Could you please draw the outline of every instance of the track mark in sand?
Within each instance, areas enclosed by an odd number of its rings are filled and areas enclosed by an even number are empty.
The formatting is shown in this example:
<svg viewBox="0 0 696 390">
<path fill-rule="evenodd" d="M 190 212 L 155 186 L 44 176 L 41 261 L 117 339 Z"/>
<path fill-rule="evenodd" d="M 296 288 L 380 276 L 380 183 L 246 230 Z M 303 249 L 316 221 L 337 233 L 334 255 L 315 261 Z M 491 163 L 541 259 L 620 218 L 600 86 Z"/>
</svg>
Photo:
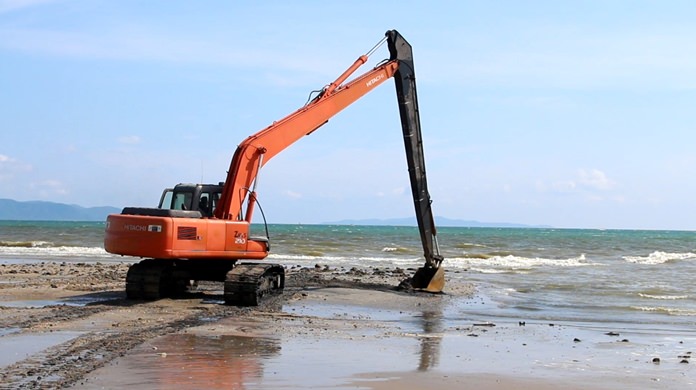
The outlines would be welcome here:
<svg viewBox="0 0 696 390">
<path fill-rule="evenodd" d="M 200 311 L 181 318 L 167 322 L 139 327 L 133 326 L 109 332 L 98 331 L 84 334 L 61 344 L 49 348 L 26 359 L 6 367 L 0 378 L 2 389 L 40 388 L 62 388 L 77 382 L 88 373 L 123 355 L 132 348 L 152 338 L 179 331 L 188 327 L 198 325 L 204 322 L 203 317 L 207 317 L 214 313 Z"/>
<path fill-rule="evenodd" d="M 168 299 L 154 302 L 128 301 L 122 298 L 122 291 L 109 285 L 99 284 L 99 277 L 93 281 L 103 290 L 95 292 L 102 298 L 110 298 L 106 301 L 90 303 L 84 306 L 69 306 L 65 305 L 28 308 L 0 307 L 0 327 L 18 329 L 13 335 L 51 334 L 51 332 L 72 331 L 78 336 L 58 344 L 62 339 L 57 339 L 55 344 L 20 361 L 16 361 L 0 369 L 0 389 L 40 388 L 45 389 L 64 388 L 80 382 L 91 372 L 126 354 L 132 349 L 146 341 L 191 327 L 210 323 L 223 318 L 230 317 L 242 321 L 271 313 L 282 313 L 283 303 L 300 298 L 306 288 L 347 287 L 386 291 L 393 290 L 404 272 L 385 273 L 374 270 L 368 273 L 353 271 L 329 271 L 327 266 L 318 270 L 289 270 L 284 293 L 264 300 L 261 306 L 242 308 L 222 305 L 223 299 L 218 284 L 199 285 L 200 292 L 190 294 L 180 299 Z M 22 287 L 4 291 L 11 293 L 20 298 L 24 293 Z M 88 296 L 93 299 L 94 292 Z M 78 279 L 84 278 L 83 272 Z"/>
<path fill-rule="evenodd" d="M 71 321 L 86 317 L 104 311 L 111 309 L 107 306 L 76 306 L 57 305 L 53 306 L 48 306 L 41 308 L 16 308 L 0 307 L 0 312 L 2 316 L 0 319 L 0 328 L 19 328 L 24 329 L 48 323 Z"/>
</svg>

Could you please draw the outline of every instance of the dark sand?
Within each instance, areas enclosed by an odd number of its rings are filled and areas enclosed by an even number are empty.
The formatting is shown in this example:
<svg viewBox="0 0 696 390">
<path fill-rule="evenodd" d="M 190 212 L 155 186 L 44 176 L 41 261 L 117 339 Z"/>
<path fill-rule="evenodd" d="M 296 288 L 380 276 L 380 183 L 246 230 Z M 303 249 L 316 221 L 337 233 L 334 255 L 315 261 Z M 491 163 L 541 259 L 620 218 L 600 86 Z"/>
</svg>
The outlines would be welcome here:
<svg viewBox="0 0 696 390">
<path fill-rule="evenodd" d="M 696 352 L 696 333 L 692 330 L 654 330 L 635 324 L 529 322 L 524 319 L 473 318 L 466 309 L 484 304 L 471 285 L 449 283 L 445 295 L 428 295 L 397 292 L 394 287 L 412 271 L 390 270 L 328 270 L 324 268 L 289 270 L 287 291 L 255 309 L 222 306 L 221 284 L 203 284 L 200 292 L 181 298 L 147 302 L 126 301 L 123 286 L 128 263 L 62 263 L 0 264 L 0 344 L 4 352 L 0 358 L 1 388 L 172 388 L 302 389 L 307 388 L 342 389 L 447 389 L 456 388 L 497 389 L 580 389 L 691 388 L 696 380 L 690 351 Z"/>
</svg>

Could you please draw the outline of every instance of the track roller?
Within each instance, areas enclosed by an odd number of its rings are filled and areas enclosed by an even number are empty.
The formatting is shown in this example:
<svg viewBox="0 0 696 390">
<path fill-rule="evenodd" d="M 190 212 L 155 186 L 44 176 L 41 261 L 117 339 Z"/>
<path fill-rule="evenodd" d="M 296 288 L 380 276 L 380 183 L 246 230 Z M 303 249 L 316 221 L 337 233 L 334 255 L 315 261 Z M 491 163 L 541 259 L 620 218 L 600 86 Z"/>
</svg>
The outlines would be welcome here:
<svg viewBox="0 0 696 390">
<path fill-rule="evenodd" d="M 177 268 L 173 262 L 162 260 L 147 259 L 131 266 L 128 271 L 126 278 L 126 294 L 128 299 L 135 299 L 154 300 L 179 295 L 185 292 L 190 282 L 187 272 Z"/>
<path fill-rule="evenodd" d="M 269 295 L 282 293 L 284 287 L 285 277 L 285 273 L 284 269 L 281 265 L 273 264 L 251 263 L 246 263 L 242 264 L 238 264 L 230 271 L 227 274 L 224 286 L 224 296 L 225 304 L 229 305 L 244 306 L 257 306 L 263 297 Z"/>
</svg>

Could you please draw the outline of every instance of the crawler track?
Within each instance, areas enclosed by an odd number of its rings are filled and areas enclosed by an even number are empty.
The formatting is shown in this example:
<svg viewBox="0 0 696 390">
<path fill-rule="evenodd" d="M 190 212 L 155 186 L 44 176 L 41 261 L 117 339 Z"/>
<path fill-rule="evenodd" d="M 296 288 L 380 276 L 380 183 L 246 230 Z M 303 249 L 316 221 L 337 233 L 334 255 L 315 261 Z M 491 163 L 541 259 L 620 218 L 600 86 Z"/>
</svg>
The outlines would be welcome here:
<svg viewBox="0 0 696 390">
<path fill-rule="evenodd" d="M 147 259 L 136 264 L 132 265 L 128 272 L 126 279 L 126 294 L 129 299 L 136 299 L 153 300 L 180 295 L 188 289 L 190 279 L 186 271 L 177 267 L 174 262 L 168 261 Z"/>
<path fill-rule="evenodd" d="M 281 265 L 260 263 L 247 263 L 237 264 L 230 270 L 220 266 L 216 269 L 194 261 L 179 263 L 175 261 L 148 259 L 131 266 L 126 277 L 126 294 L 128 299 L 145 300 L 155 300 L 182 295 L 191 285 L 191 280 L 201 280 L 200 276 L 204 275 L 204 280 L 224 280 L 224 300 L 227 305 L 244 306 L 257 306 L 265 296 L 281 294 L 285 284 L 285 270 Z M 206 273 L 197 272 L 198 268 L 202 269 Z"/>
<path fill-rule="evenodd" d="M 257 306 L 265 296 L 282 293 L 285 283 L 285 276 L 284 269 L 281 265 L 252 263 L 250 264 L 240 264 L 236 266 L 230 271 L 227 274 L 224 286 L 224 300 L 227 305 L 244 306 Z"/>
</svg>

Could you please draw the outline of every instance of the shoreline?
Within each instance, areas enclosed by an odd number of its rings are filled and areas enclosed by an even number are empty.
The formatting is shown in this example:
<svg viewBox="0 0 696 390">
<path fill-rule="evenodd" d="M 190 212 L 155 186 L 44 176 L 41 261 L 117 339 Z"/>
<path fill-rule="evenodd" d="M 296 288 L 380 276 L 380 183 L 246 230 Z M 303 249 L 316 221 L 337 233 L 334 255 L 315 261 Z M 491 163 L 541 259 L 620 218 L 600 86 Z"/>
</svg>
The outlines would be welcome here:
<svg viewBox="0 0 696 390">
<path fill-rule="evenodd" d="M 147 302 L 125 301 L 123 285 L 129 262 L 58 262 L 0 265 L 0 324 L 7 332 L 0 334 L 0 343 L 12 359 L 0 360 L 3 383 L 12 386 L 91 389 L 124 386 L 149 387 L 170 384 L 166 378 L 175 377 L 178 385 L 229 388 L 230 384 L 243 383 L 243 388 L 323 388 L 416 389 L 428 385 L 435 390 L 467 386 L 496 389 L 515 388 L 673 388 L 695 384 L 696 378 L 690 351 L 696 352 L 696 333 L 683 329 L 652 329 L 628 324 L 531 321 L 486 317 L 468 310 L 485 304 L 472 285 L 455 280 L 446 286 L 446 295 L 427 295 L 398 292 L 393 289 L 410 270 L 339 271 L 322 267 L 289 269 L 286 292 L 257 308 L 238 308 L 221 305 L 220 284 L 205 284 L 200 292 L 181 298 Z M 28 340 L 39 347 L 28 351 Z M 306 372 L 322 373 L 307 378 Z"/>
</svg>

